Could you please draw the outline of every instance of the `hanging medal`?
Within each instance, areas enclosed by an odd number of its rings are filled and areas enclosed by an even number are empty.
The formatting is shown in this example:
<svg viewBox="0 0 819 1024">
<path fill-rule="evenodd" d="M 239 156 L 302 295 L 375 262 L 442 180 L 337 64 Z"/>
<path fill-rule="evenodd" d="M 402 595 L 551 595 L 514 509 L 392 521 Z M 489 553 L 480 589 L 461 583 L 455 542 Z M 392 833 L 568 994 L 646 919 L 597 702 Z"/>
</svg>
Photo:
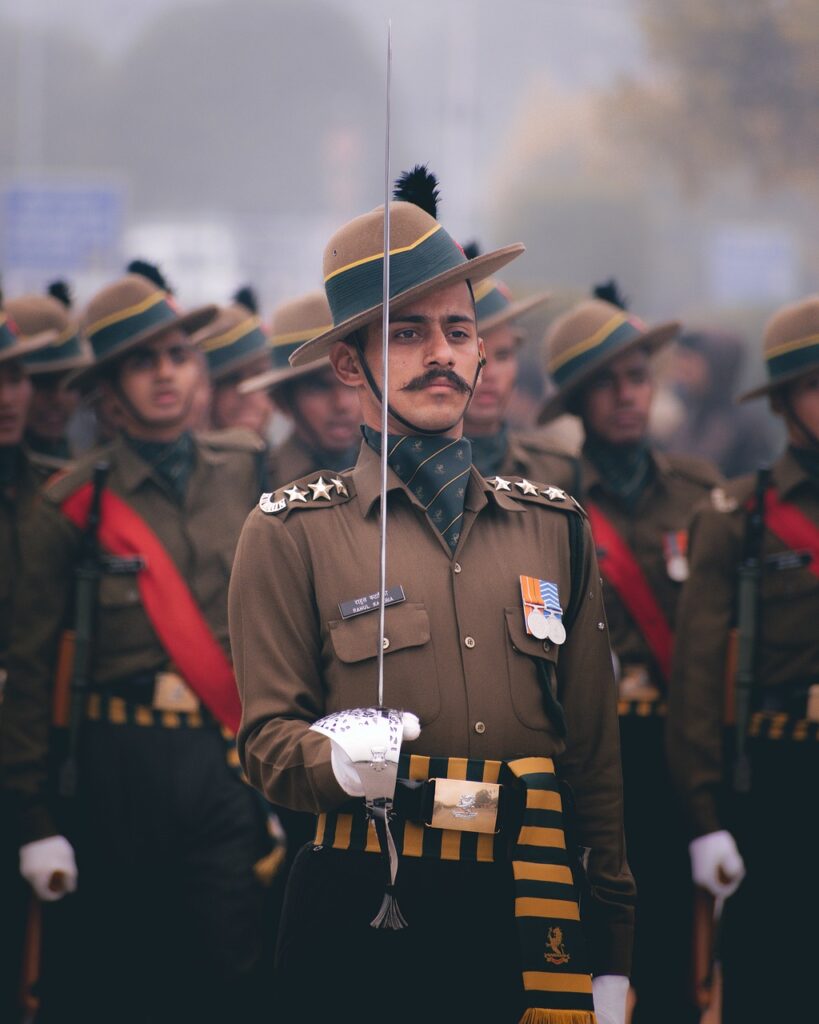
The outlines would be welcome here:
<svg viewBox="0 0 819 1024">
<path fill-rule="evenodd" d="M 566 640 L 566 630 L 562 621 L 563 611 L 560 605 L 558 588 L 556 583 L 526 576 L 520 576 L 520 582 L 524 616 L 524 622 L 527 634 L 542 640 L 550 639 L 556 644 L 561 645 Z"/>
<path fill-rule="evenodd" d="M 684 530 L 665 532 L 663 542 L 667 573 L 670 579 L 676 582 L 682 583 L 688 578 L 689 570 L 687 555 L 688 539 L 688 532 Z"/>
</svg>

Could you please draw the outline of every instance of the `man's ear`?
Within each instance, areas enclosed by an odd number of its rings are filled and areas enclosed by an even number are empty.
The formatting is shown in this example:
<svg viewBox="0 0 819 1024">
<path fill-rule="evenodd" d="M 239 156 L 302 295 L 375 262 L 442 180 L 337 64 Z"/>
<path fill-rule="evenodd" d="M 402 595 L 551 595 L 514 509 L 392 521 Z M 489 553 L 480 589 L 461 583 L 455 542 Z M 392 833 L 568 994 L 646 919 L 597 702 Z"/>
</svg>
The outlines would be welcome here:
<svg viewBox="0 0 819 1024">
<path fill-rule="evenodd" d="M 481 369 L 486 366 L 487 360 L 486 353 L 484 344 L 483 339 L 479 336 L 478 341 L 479 366 Z"/>
<path fill-rule="evenodd" d="M 356 348 L 344 341 L 334 343 L 330 351 L 329 358 L 335 373 L 339 380 L 346 385 L 353 387 L 361 386 L 365 381 Z"/>
</svg>

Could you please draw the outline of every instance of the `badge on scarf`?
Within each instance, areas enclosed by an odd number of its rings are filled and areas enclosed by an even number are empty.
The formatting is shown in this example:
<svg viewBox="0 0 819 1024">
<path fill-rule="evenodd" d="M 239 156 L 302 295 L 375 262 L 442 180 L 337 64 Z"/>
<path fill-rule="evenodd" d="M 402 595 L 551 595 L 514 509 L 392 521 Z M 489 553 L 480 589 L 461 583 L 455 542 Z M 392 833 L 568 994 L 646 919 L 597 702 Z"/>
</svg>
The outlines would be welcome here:
<svg viewBox="0 0 819 1024">
<path fill-rule="evenodd" d="M 524 614 L 524 622 L 527 633 L 541 640 L 549 639 L 560 646 L 566 639 L 566 631 L 562 620 L 563 610 L 560 604 L 558 587 L 556 583 L 520 575 L 520 583 Z"/>
<path fill-rule="evenodd" d="M 664 551 L 668 577 L 675 582 L 683 582 L 688 578 L 689 570 L 687 555 L 688 539 L 688 534 L 686 530 L 665 532 L 664 537 Z"/>
</svg>

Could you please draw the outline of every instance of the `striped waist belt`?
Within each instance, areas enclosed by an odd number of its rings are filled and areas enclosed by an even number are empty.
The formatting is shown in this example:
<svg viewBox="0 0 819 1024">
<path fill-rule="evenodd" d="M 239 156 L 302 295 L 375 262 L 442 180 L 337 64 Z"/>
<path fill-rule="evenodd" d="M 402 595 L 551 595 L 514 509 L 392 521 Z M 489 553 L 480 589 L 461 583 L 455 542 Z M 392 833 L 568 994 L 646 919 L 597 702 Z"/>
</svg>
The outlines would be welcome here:
<svg viewBox="0 0 819 1024">
<path fill-rule="evenodd" d="M 760 740 L 802 742 L 816 742 L 819 738 L 819 722 L 783 712 L 767 710 L 752 712 L 748 732 L 749 737 Z"/>
</svg>

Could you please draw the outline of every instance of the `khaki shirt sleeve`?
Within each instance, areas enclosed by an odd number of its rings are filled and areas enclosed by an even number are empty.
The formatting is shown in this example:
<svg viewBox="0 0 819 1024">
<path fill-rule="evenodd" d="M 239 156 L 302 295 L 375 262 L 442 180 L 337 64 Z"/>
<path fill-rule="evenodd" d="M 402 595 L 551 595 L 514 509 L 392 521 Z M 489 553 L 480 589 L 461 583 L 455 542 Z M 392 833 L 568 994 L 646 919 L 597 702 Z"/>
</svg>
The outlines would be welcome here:
<svg viewBox="0 0 819 1024">
<path fill-rule="evenodd" d="M 591 943 L 593 974 L 626 974 L 630 971 L 635 891 L 634 882 L 626 860 L 623 826 L 623 798 L 615 683 L 595 549 L 587 522 L 584 535 L 583 600 L 559 659 L 558 682 L 567 722 L 567 751 L 560 760 L 560 774 L 570 786 L 574 797 L 578 843 L 589 850 L 587 874 L 593 900 L 583 913 Z"/>
<path fill-rule="evenodd" d="M 47 798 L 47 779 L 53 681 L 60 635 L 66 625 L 73 585 L 73 566 L 78 540 L 78 533 L 46 498 L 37 503 L 31 518 L 21 531 L 21 572 L 14 600 L 14 610 L 6 689 L 0 724 L 0 761 L 4 785 L 17 812 L 20 844 L 54 835 L 57 829 L 49 809 Z"/>
<path fill-rule="evenodd" d="M 726 659 L 732 619 L 739 553 L 736 534 L 730 515 L 705 507 L 695 517 L 690 534 L 689 547 L 690 576 L 683 588 L 677 613 L 674 657 L 666 732 L 669 763 L 675 785 L 683 800 L 693 835 L 697 836 L 721 829 L 719 799 L 723 778 L 723 719 Z"/>
<path fill-rule="evenodd" d="M 296 810 L 317 813 L 335 808 L 350 798 L 336 783 L 330 763 L 330 741 L 309 729 L 310 724 L 326 713 L 321 671 L 320 625 L 312 598 L 312 575 L 285 523 L 256 510 L 248 517 L 240 538 L 229 590 L 229 619 L 232 650 L 242 706 L 242 719 L 237 739 L 240 758 L 249 780 L 272 802 Z"/>
</svg>

